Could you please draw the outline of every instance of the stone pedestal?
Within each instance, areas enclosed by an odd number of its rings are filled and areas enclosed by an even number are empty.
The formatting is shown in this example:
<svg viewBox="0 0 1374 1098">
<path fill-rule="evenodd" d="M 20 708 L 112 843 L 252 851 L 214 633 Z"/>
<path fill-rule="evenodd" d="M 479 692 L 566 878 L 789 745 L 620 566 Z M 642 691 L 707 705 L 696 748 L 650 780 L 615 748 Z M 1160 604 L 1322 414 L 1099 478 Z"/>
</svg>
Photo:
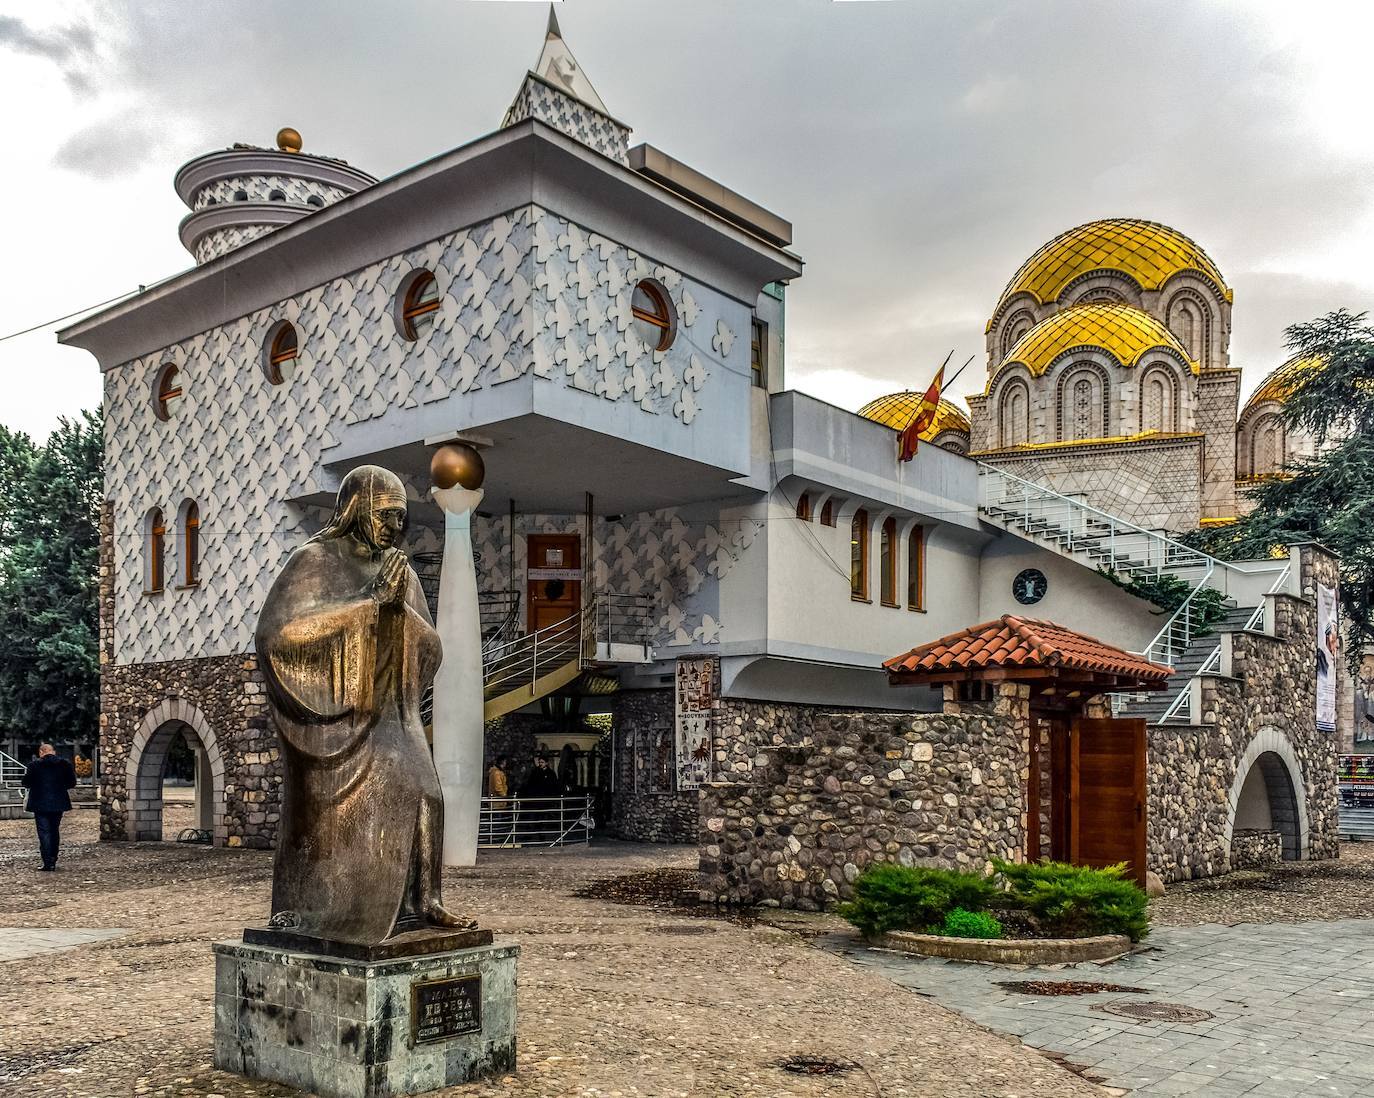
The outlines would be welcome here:
<svg viewBox="0 0 1374 1098">
<path fill-rule="evenodd" d="M 516 969 L 519 946 L 492 944 L 401 958 L 354 960 L 277 946 L 232 941 L 216 943 L 215 1064 L 221 1069 L 254 1078 L 276 1081 L 329 1098 L 384 1098 L 421 1093 L 513 1070 L 516 1062 Z"/>
</svg>

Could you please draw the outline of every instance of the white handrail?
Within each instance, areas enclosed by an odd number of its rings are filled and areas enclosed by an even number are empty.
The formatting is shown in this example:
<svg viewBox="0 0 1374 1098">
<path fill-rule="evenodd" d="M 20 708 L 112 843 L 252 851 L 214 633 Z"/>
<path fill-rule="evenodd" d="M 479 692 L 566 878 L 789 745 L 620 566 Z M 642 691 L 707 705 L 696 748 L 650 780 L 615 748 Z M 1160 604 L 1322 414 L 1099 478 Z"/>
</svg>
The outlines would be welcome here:
<svg viewBox="0 0 1374 1098">
<path fill-rule="evenodd" d="M 16 759 L 0 750 L 0 785 L 8 785 L 17 784 L 27 771 L 27 767 Z"/>
</svg>

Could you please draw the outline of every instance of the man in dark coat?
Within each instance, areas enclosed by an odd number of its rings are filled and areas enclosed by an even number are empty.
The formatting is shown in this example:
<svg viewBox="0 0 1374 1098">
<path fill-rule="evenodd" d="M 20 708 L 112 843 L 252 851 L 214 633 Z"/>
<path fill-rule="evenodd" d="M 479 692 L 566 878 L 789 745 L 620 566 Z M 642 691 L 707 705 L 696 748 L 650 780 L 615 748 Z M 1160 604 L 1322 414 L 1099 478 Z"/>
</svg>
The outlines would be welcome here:
<svg viewBox="0 0 1374 1098">
<path fill-rule="evenodd" d="M 61 818 L 72 806 L 68 791 L 76 786 L 76 775 L 71 762 L 57 755 L 51 744 L 44 743 L 39 746 L 38 757 L 30 763 L 22 780 L 22 785 L 29 790 L 26 809 L 34 815 L 38 837 L 43 871 L 55 871 L 59 851 Z"/>
</svg>

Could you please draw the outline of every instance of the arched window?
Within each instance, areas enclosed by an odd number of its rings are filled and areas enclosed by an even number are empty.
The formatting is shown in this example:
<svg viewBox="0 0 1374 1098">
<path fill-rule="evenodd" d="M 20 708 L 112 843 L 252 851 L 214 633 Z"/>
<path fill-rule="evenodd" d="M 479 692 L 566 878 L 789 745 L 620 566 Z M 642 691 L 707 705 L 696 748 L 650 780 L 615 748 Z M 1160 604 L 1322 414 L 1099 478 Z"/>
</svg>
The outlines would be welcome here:
<svg viewBox="0 0 1374 1098">
<path fill-rule="evenodd" d="M 285 201 L 286 197 L 285 193 L 280 189 L 272 189 L 269 193 L 268 197 L 269 201 Z"/>
<path fill-rule="evenodd" d="M 918 525 L 912 529 L 908 543 L 907 607 L 912 610 L 924 610 L 925 546 L 924 527 Z"/>
<path fill-rule="evenodd" d="M 148 512 L 145 522 L 145 592 L 150 594 L 163 592 L 165 584 L 165 524 L 162 509 L 155 507 Z"/>
<path fill-rule="evenodd" d="M 889 517 L 883 521 L 880 534 L 880 602 L 886 606 L 897 606 L 897 569 L 898 565 L 897 526 L 895 518 Z"/>
<path fill-rule="evenodd" d="M 1146 373 L 1141 384 L 1141 430 L 1146 431 L 1172 432 L 1177 429 L 1175 406 L 1175 389 L 1171 376 L 1162 369 L 1156 368 Z"/>
<path fill-rule="evenodd" d="M 632 296 L 632 313 L 634 330 L 652 351 L 664 351 L 672 344 L 675 334 L 674 313 L 666 290 L 654 280 L 646 279 L 636 284 Z"/>
<path fill-rule="evenodd" d="M 821 525 L 831 527 L 835 526 L 834 506 L 833 497 L 826 500 L 821 509 L 819 521 Z"/>
<path fill-rule="evenodd" d="M 1000 349 L 1001 357 L 1005 358 L 1012 348 L 1034 325 L 1034 315 L 1028 311 L 1022 310 L 1009 317 L 1004 325 L 1000 342 Z"/>
<path fill-rule="evenodd" d="M 1000 405 L 1000 422 L 999 427 L 1000 445 L 1005 447 L 1018 445 L 1029 441 L 1029 398 L 1027 389 L 1023 382 L 1017 380 L 1009 384 L 1002 394 Z"/>
<path fill-rule="evenodd" d="M 1258 419 L 1252 430 L 1251 457 L 1251 470 L 1253 475 L 1260 476 L 1272 475 L 1281 471 L 1285 460 L 1285 442 L 1282 422 L 1277 414 L 1269 413 Z"/>
<path fill-rule="evenodd" d="M 796 516 L 803 521 L 810 521 L 812 517 L 812 503 L 811 498 L 808 492 L 803 492 L 797 500 L 796 509 Z"/>
<path fill-rule="evenodd" d="M 414 342 L 433 324 L 440 302 L 437 283 L 433 272 L 422 270 L 411 277 L 403 296 L 399 328 L 404 338 Z"/>
<path fill-rule="evenodd" d="M 1199 296 L 1188 290 L 1180 290 L 1169 302 L 1166 317 L 1167 325 L 1193 360 L 1206 369 L 1210 364 L 1210 311 Z"/>
<path fill-rule="evenodd" d="M 288 322 L 280 322 L 273 330 L 267 348 L 267 359 L 263 366 L 270 382 L 275 385 L 282 384 L 290 374 L 290 365 L 297 359 L 299 351 L 298 337 L 294 326 Z"/>
<path fill-rule="evenodd" d="M 869 547 L 869 517 L 867 511 L 861 508 L 854 513 L 851 526 L 851 597 L 857 600 L 868 601 Z"/>
<path fill-rule="evenodd" d="M 1058 387 L 1059 418 L 1058 435 L 1059 441 L 1081 441 L 1107 437 L 1106 376 L 1097 366 L 1082 364 L 1066 372 Z"/>
<path fill-rule="evenodd" d="M 1072 438 L 1076 440 L 1093 438 L 1094 400 L 1093 384 L 1088 377 L 1081 377 L 1074 382 L 1072 393 Z"/>
<path fill-rule="evenodd" d="M 198 586 L 200 581 L 200 523 L 198 505 L 192 500 L 183 504 L 179 535 L 180 545 L 181 581 L 183 586 L 188 587 Z"/>
<path fill-rule="evenodd" d="M 324 204 L 323 199 L 317 195 L 309 195 L 306 200 L 307 205 L 317 208 L 322 208 Z"/>
<path fill-rule="evenodd" d="M 154 412 L 157 418 L 165 422 L 171 418 L 173 402 L 181 398 L 183 394 L 178 367 L 174 364 L 169 363 L 164 365 L 158 377 L 154 393 Z"/>
</svg>

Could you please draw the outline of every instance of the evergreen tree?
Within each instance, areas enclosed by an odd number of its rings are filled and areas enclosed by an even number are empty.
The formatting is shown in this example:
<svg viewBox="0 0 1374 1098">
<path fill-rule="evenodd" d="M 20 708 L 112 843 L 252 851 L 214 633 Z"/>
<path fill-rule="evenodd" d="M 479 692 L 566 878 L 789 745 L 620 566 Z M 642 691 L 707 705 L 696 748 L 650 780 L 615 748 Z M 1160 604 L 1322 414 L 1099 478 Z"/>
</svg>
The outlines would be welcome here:
<svg viewBox="0 0 1374 1098">
<path fill-rule="evenodd" d="M 1366 315 L 1339 310 L 1308 323 L 1293 325 L 1286 330 L 1287 344 L 1296 355 L 1315 364 L 1299 373 L 1280 413 L 1288 430 L 1306 430 L 1329 449 L 1288 469 L 1283 477 L 1266 480 L 1250 491 L 1255 510 L 1233 525 L 1201 531 L 1188 540 L 1225 559 L 1259 558 L 1279 554 L 1288 544 L 1308 540 L 1320 542 L 1341 557 L 1340 607 L 1346 629 L 1347 656 L 1352 672 L 1358 675 L 1363 652 L 1374 644 L 1374 328 L 1366 324 Z"/>
<path fill-rule="evenodd" d="M 0 726 L 31 739 L 97 739 L 99 697 L 98 622 L 99 517 L 102 494 L 102 429 L 100 415 L 86 412 L 74 421 L 63 419 L 44 445 L 35 448 L 23 434 L 0 432 L 0 474 L 6 477 L 5 503 L 0 506 L 0 679 Z"/>
</svg>

